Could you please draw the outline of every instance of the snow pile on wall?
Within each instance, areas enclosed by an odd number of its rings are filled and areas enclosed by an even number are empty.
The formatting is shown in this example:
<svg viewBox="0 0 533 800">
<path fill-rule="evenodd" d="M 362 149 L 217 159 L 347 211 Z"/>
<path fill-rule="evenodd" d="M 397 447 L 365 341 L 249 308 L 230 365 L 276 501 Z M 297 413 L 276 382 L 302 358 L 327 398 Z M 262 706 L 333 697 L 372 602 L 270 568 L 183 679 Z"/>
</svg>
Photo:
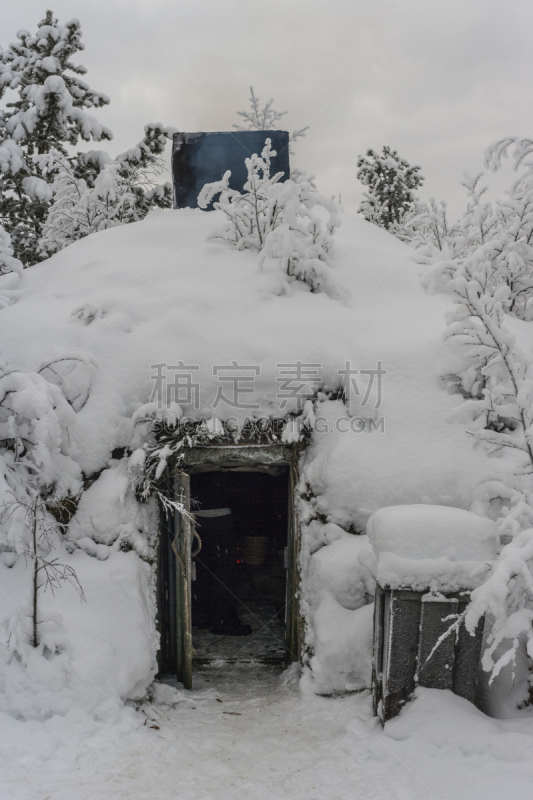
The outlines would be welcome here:
<svg viewBox="0 0 533 800">
<path fill-rule="evenodd" d="M 429 505 L 404 505 L 384 508 L 374 513 L 367 524 L 368 536 L 374 551 L 374 555 L 362 554 L 361 560 L 372 572 L 381 586 L 393 588 L 410 587 L 416 590 L 449 591 L 474 588 L 480 584 L 497 555 L 499 547 L 499 536 L 496 522 L 461 509 Z"/>
<path fill-rule="evenodd" d="M 97 480 L 82 494 L 76 513 L 69 526 L 69 538 L 90 555 L 94 555 L 104 561 L 112 551 L 134 549 L 137 554 L 146 559 L 155 558 L 156 539 L 158 530 L 157 508 L 155 503 L 142 504 L 138 503 L 130 490 L 127 459 L 123 459 L 101 473 Z"/>
</svg>

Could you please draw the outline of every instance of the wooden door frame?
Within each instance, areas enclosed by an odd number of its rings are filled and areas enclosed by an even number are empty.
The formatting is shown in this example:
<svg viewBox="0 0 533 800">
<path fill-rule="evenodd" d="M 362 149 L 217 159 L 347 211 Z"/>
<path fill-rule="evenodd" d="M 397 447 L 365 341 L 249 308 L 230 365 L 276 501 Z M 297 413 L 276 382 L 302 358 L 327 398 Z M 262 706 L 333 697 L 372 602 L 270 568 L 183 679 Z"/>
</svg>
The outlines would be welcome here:
<svg viewBox="0 0 533 800">
<path fill-rule="evenodd" d="M 176 560 L 176 582 L 177 586 L 176 597 L 176 624 L 177 628 L 176 635 L 177 644 L 176 663 L 176 674 L 186 689 L 192 689 L 192 658 L 193 652 L 192 639 L 191 594 L 193 522 L 189 513 L 183 514 L 174 512 L 174 539 L 172 545 Z M 179 500 L 190 513 L 190 477 L 186 472 L 176 469 L 173 483 L 174 499 Z"/>
<path fill-rule="evenodd" d="M 301 534 L 295 499 L 295 492 L 299 477 L 299 465 L 302 443 L 290 445 L 274 444 L 240 444 L 233 441 L 187 447 L 182 450 L 178 470 L 170 468 L 171 474 L 188 473 L 196 466 L 205 465 L 230 469 L 252 467 L 285 466 L 288 470 L 288 508 L 287 552 L 286 659 L 288 664 L 302 661 L 303 623 L 300 610 L 299 593 L 301 579 L 299 558 L 301 546 Z M 192 521 L 175 513 L 172 522 L 162 520 L 158 564 L 158 625 L 161 635 L 161 650 L 158 656 L 160 675 L 176 675 L 188 689 L 192 681 L 191 658 L 184 662 L 180 654 L 192 648 L 190 610 Z M 178 540 L 184 549 L 181 553 L 184 562 L 181 566 L 169 550 L 170 535 L 174 541 Z M 166 489 L 176 497 L 175 477 L 168 480 Z M 184 500 L 190 504 L 190 492 L 187 488 Z M 181 580 L 182 573 L 187 580 Z"/>
</svg>

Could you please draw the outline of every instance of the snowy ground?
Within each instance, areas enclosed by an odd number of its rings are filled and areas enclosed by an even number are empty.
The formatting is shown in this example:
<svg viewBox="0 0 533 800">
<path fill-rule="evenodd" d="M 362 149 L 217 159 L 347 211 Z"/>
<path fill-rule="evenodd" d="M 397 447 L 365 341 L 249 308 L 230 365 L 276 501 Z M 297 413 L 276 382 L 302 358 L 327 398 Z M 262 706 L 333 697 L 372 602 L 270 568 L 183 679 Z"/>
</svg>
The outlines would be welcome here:
<svg viewBox="0 0 533 800">
<path fill-rule="evenodd" d="M 278 670 L 271 667 L 218 665 L 196 675 L 194 691 L 180 692 L 173 708 L 160 703 L 118 708 L 110 705 L 107 718 L 95 721 L 80 712 L 50 719 L 46 723 L 20 722 L 4 716 L 4 800 L 114 800 L 118 798 L 171 800 L 320 800 L 389 799 L 500 800 L 508 796 L 530 798 L 533 787 L 533 716 L 504 720 L 489 719 L 465 701 L 446 692 L 426 690 L 383 730 L 371 716 L 369 692 L 334 699 L 302 695 L 296 687 L 283 684 Z"/>
</svg>

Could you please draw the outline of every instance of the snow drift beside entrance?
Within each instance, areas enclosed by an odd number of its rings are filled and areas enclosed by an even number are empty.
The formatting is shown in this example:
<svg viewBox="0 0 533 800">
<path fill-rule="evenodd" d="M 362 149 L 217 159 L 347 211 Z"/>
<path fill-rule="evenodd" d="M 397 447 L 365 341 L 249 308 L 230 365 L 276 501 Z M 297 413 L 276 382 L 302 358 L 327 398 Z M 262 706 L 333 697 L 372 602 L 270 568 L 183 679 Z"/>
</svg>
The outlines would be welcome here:
<svg viewBox="0 0 533 800">
<path fill-rule="evenodd" d="M 318 534 L 322 539 L 323 545 L 311 555 L 305 574 L 303 604 L 308 623 L 307 644 L 312 653 L 310 664 L 312 677 L 305 676 L 303 684 L 304 688 L 308 686 L 316 693 L 326 695 L 370 688 L 372 648 L 373 601 L 375 584 L 371 574 L 359 561 L 358 556 L 364 552 L 371 554 L 367 535 L 356 536 L 347 533 L 332 523 L 320 526 L 316 521 L 311 523 L 307 531 L 308 545 Z"/>
</svg>

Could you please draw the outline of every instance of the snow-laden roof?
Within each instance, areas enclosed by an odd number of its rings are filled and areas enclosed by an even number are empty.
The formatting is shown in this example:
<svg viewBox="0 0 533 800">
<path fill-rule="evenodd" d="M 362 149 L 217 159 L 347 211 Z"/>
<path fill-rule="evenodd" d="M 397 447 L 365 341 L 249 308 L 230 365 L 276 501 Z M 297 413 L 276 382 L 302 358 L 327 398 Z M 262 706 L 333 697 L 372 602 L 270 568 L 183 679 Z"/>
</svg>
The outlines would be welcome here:
<svg viewBox="0 0 533 800">
<path fill-rule="evenodd" d="M 201 385 L 201 408 L 193 413 L 212 416 L 277 414 L 280 364 L 319 364 L 323 385 L 336 386 L 347 361 L 353 369 L 373 370 L 380 361 L 384 370 L 382 406 L 375 410 L 376 396 L 353 413 L 385 419 L 385 432 L 319 435 L 324 460 L 312 478 L 342 507 L 353 501 L 354 491 L 362 492 L 357 502 L 370 510 L 390 503 L 423 501 L 468 506 L 470 486 L 479 479 L 483 456 L 472 453 L 470 441 L 459 424 L 447 425 L 445 416 L 462 398 L 444 392 L 440 376 L 460 370 L 459 358 L 442 340 L 445 310 L 451 300 L 443 296 L 427 296 L 419 282 L 420 267 L 410 259 L 408 248 L 384 231 L 359 218 L 344 216 L 332 254 L 336 280 L 348 287 L 352 299 L 342 303 L 323 293 L 310 293 L 303 283 L 293 283 L 291 295 L 277 293 L 282 285 L 275 271 L 258 272 L 256 252 L 238 251 L 208 238 L 209 230 L 221 222 L 217 213 L 186 209 L 149 215 L 144 221 L 100 232 L 77 242 L 46 261 L 25 271 L 16 288 L 20 298 L 0 313 L 0 357 L 19 369 L 33 371 L 55 358 L 79 356 L 87 361 L 73 381 L 78 411 L 70 436 L 86 474 L 106 464 L 112 449 L 130 444 L 135 410 L 150 400 L 156 364 L 199 366 L 192 379 Z M 254 382 L 242 384 L 256 393 L 241 395 L 245 403 L 260 403 L 261 411 L 238 410 L 221 406 L 210 410 L 221 382 L 212 368 L 233 363 L 261 369 Z M 345 410 L 341 402 L 325 402 L 319 411 L 333 423 Z M 363 395 L 369 376 L 355 376 Z"/>
</svg>

